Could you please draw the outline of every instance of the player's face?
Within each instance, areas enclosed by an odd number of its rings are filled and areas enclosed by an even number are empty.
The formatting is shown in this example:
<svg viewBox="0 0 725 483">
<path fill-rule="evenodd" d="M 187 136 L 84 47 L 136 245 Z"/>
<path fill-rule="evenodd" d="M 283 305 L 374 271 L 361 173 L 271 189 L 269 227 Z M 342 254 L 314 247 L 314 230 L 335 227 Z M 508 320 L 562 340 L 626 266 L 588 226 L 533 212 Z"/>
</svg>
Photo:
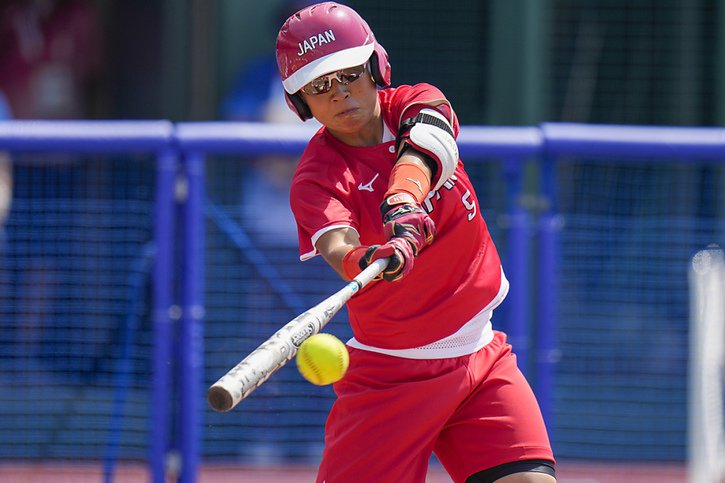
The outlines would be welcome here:
<svg viewBox="0 0 725 483">
<path fill-rule="evenodd" d="M 330 89 L 320 94 L 308 94 L 306 90 L 312 92 L 311 89 L 302 89 L 301 94 L 308 105 L 314 117 L 321 123 L 336 137 L 347 144 L 355 146 L 364 146 L 380 144 L 382 135 L 382 125 L 380 119 L 380 111 L 376 87 L 366 68 L 359 77 L 352 79 L 343 77 L 343 82 L 339 81 L 340 75 L 327 76 L 325 88 Z M 318 87 L 322 86 L 325 82 L 318 82 Z"/>
</svg>

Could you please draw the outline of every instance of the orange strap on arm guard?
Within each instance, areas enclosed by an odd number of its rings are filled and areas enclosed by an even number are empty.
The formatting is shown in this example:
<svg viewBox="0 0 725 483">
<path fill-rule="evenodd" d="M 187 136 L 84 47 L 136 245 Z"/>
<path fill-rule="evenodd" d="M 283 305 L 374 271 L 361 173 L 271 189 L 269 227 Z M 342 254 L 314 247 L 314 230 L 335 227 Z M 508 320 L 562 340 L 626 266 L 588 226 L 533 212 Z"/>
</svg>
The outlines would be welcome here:
<svg viewBox="0 0 725 483">
<path fill-rule="evenodd" d="M 392 195 L 402 193 L 409 193 L 418 203 L 422 203 L 426 198 L 430 190 L 430 178 L 423 168 L 416 164 L 407 162 L 399 162 L 393 168 L 390 176 L 388 188 L 384 196 L 385 199 Z"/>
</svg>

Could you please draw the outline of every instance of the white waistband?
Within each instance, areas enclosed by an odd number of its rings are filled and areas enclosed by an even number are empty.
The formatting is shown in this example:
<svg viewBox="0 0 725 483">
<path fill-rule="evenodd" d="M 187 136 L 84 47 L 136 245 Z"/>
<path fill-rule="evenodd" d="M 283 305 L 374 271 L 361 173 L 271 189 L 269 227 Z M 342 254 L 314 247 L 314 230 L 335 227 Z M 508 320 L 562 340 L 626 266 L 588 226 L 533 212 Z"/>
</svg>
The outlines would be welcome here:
<svg viewBox="0 0 725 483">
<path fill-rule="evenodd" d="M 456 332 L 449 336 L 427 345 L 408 349 L 385 349 L 367 345 L 359 342 L 353 337 L 346 344 L 351 347 L 408 359 L 440 359 L 457 357 L 473 353 L 485 346 L 493 339 L 493 332 L 490 320 L 493 311 L 478 313 Z"/>
<path fill-rule="evenodd" d="M 354 337 L 347 341 L 348 346 L 355 348 L 408 359 L 441 359 L 458 357 L 476 352 L 488 344 L 493 338 L 493 331 L 491 321 L 493 311 L 503 300 L 509 291 L 509 283 L 502 270 L 501 275 L 501 284 L 498 294 L 486 307 L 473 317 L 457 331 L 449 336 L 424 346 L 407 349 L 386 349 L 367 345 L 357 341 Z"/>
</svg>

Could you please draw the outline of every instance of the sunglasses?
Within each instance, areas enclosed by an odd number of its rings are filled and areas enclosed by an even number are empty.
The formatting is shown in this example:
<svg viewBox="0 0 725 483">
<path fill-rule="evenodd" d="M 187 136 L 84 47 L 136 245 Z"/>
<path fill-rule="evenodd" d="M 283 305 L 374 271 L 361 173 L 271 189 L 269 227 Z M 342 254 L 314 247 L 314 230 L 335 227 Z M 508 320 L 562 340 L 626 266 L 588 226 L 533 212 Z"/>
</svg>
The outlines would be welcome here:
<svg viewBox="0 0 725 483">
<path fill-rule="evenodd" d="M 365 71 L 366 65 L 362 65 L 340 70 L 326 75 L 320 76 L 304 86 L 301 90 L 309 95 L 319 95 L 329 92 L 332 86 L 332 80 L 335 79 L 342 85 L 347 85 L 359 79 Z"/>
</svg>

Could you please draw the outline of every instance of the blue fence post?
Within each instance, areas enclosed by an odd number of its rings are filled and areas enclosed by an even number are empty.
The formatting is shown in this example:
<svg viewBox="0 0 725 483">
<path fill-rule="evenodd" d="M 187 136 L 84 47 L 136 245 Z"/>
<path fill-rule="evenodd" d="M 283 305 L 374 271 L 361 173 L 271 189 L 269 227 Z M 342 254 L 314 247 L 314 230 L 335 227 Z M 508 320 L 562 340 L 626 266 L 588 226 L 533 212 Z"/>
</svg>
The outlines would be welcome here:
<svg viewBox="0 0 725 483">
<path fill-rule="evenodd" d="M 183 166 L 187 185 L 187 197 L 182 211 L 183 227 L 182 271 L 184 275 L 182 286 L 182 309 L 180 341 L 180 366 L 182 376 L 180 382 L 180 412 L 179 445 L 181 456 L 181 483 L 192 483 L 196 481 L 200 455 L 200 435 L 202 415 L 203 354 L 204 282 L 204 219 L 205 179 L 204 175 L 205 157 L 200 151 L 187 151 L 184 156 Z"/>
<path fill-rule="evenodd" d="M 150 457 L 151 474 L 153 483 L 163 483 L 165 479 L 164 463 L 168 446 L 170 415 L 168 409 L 170 405 L 172 345 L 173 264 L 175 213 L 174 186 L 178 165 L 178 155 L 174 149 L 164 149 L 158 156 L 157 171 L 154 238 L 156 246 L 155 255 L 153 291 L 153 379 L 151 400 Z"/>
<path fill-rule="evenodd" d="M 529 286 L 530 282 L 529 255 L 529 232 L 527 214 L 521 206 L 520 200 L 523 184 L 523 163 L 521 159 L 515 158 L 504 160 L 504 171 L 506 178 L 509 234 L 508 249 L 505 272 L 510 282 L 509 303 L 508 311 L 509 321 L 508 335 L 517 357 L 519 368 L 526 374 L 530 374 L 529 366 L 531 343 L 529 320 Z"/>
<path fill-rule="evenodd" d="M 554 427 L 554 402 L 555 366 L 560 357 L 557 347 L 557 324 L 556 320 L 558 297 L 558 233 L 561 221 L 557 214 L 555 161 L 545 154 L 541 161 L 542 190 L 548 201 L 548 206 L 540 217 L 538 227 L 538 276 L 537 303 L 538 325 L 535 353 L 536 353 L 537 396 L 551 439 Z"/>
</svg>

